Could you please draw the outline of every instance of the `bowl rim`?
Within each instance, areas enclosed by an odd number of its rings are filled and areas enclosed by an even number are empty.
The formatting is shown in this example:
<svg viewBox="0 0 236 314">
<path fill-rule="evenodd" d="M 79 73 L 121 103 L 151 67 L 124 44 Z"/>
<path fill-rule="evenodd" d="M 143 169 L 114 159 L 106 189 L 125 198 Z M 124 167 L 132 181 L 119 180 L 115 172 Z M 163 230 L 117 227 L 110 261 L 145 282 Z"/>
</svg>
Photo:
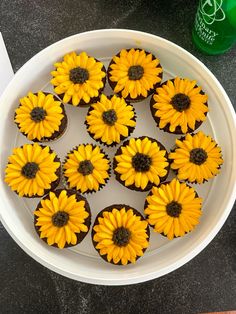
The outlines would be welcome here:
<svg viewBox="0 0 236 314">
<path fill-rule="evenodd" d="M 75 280 L 87 283 L 109 285 L 115 285 L 134 284 L 160 277 L 180 267 L 192 259 L 208 245 L 220 230 L 227 218 L 231 210 L 234 203 L 234 195 L 236 195 L 236 165 L 234 161 L 232 164 L 232 170 L 229 185 L 230 187 L 225 195 L 224 204 L 224 209 L 217 223 L 211 230 L 207 236 L 193 248 L 192 248 L 183 256 L 178 260 L 162 269 L 140 275 L 140 274 L 133 275 L 131 279 L 117 278 L 111 278 L 91 277 L 88 273 L 88 276 L 75 274 L 61 267 L 55 266 L 37 254 L 32 250 L 28 248 L 26 244 L 17 237 L 12 229 L 9 225 L 8 221 L 1 210 L 7 202 L 8 197 L 4 194 L 3 189 L 0 189 L 0 220 L 7 231 L 17 244 L 29 255 L 44 266 L 60 274 Z M 50 45 L 39 52 L 26 62 L 16 73 L 8 85 L 0 98 L 0 105 L 4 100 L 10 91 L 15 79 L 21 75 L 21 72 L 31 65 L 32 60 L 36 60 L 55 47 L 59 46 L 67 41 L 75 40 L 79 37 L 85 37 L 96 34 L 104 36 L 112 32 L 117 34 L 125 33 L 129 35 L 138 35 L 155 40 L 161 41 L 162 43 L 175 49 L 186 56 L 205 71 L 214 83 L 217 88 L 224 98 L 224 100 L 227 105 L 226 117 L 231 127 L 230 129 L 232 134 L 236 134 L 236 115 L 232 104 L 224 89 L 213 74 L 203 63 L 190 53 L 176 44 L 164 38 L 149 33 L 126 29 L 100 29 L 80 33 L 67 37 Z M 232 155 L 236 157 L 236 137 L 233 137 L 234 142 L 232 148 Z M 0 145 L 2 144 L 3 140 L 2 132 L 0 129 Z M 2 178 L 2 172 L 0 175 Z M 0 186 L 2 183 L 1 179 Z"/>
</svg>

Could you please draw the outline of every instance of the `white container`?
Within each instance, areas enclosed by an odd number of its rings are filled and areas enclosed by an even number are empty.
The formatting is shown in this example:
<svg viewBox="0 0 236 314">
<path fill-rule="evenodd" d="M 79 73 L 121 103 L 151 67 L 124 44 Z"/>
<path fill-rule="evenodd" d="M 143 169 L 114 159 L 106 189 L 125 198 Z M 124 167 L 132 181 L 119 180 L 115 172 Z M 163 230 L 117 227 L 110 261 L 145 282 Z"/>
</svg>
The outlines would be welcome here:
<svg viewBox="0 0 236 314">
<path fill-rule="evenodd" d="M 114 285 L 133 284 L 162 276 L 180 267 L 199 253 L 213 239 L 224 223 L 233 205 L 236 188 L 236 139 L 235 116 L 233 108 L 223 88 L 211 72 L 198 60 L 185 50 L 174 44 L 157 36 L 135 31 L 118 30 L 101 30 L 84 33 L 72 36 L 56 43 L 43 50 L 26 63 L 16 74 L 1 97 L 0 104 L 1 127 L 0 131 L 1 163 L 0 198 L 0 207 L 1 221 L 9 233 L 22 249 L 43 265 L 63 275 L 80 281 L 97 284 Z M 19 98 L 27 94 L 30 90 L 34 92 L 41 90 L 52 91 L 50 84 L 50 72 L 53 68 L 53 63 L 61 59 L 63 55 L 73 50 L 80 51 L 84 50 L 89 54 L 104 62 L 107 67 L 112 56 L 116 54 L 121 48 L 140 47 L 151 52 L 159 58 L 164 69 L 164 79 L 176 76 L 185 77 L 196 79 L 198 83 L 209 96 L 209 106 L 210 110 L 207 121 L 203 123 L 200 129 L 213 136 L 222 148 L 224 161 L 220 175 L 201 186 L 196 186 L 197 193 L 204 198 L 203 211 L 201 222 L 194 231 L 184 237 L 170 241 L 164 237 L 151 231 L 151 245 L 143 257 L 139 259 L 135 265 L 119 266 L 114 266 L 103 261 L 93 247 L 90 232 L 82 243 L 72 248 L 61 250 L 48 246 L 39 238 L 34 229 L 33 222 L 33 211 L 40 199 L 28 199 L 20 198 L 8 188 L 4 181 L 4 169 L 13 147 L 27 142 L 26 138 L 20 134 L 13 122 L 14 112 L 19 102 Z M 91 207 L 93 222 L 97 213 L 105 207 L 115 203 L 124 203 L 129 204 L 143 213 L 144 200 L 147 193 L 130 191 L 117 182 L 113 176 L 105 188 L 97 193 L 87 197 Z M 65 135 L 57 141 L 50 144 L 62 159 L 69 150 L 80 143 L 93 142 L 86 131 L 84 120 L 88 109 L 66 106 L 69 122 L 68 129 Z M 154 121 L 150 114 L 149 99 L 134 105 L 137 115 L 137 126 L 132 136 L 148 135 L 156 138 L 169 149 L 174 145 L 176 135 L 168 134 L 156 128 Z M 106 152 L 112 157 L 116 149 L 105 148 Z M 107 85 L 105 92 L 109 94 L 111 91 Z"/>
</svg>

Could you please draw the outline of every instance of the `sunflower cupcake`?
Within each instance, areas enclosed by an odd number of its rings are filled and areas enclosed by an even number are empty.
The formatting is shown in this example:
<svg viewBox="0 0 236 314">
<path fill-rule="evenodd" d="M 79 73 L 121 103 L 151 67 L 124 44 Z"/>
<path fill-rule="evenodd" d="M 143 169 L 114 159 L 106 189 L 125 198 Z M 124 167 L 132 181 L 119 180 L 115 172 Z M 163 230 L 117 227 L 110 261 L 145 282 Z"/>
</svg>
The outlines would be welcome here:
<svg viewBox="0 0 236 314">
<path fill-rule="evenodd" d="M 133 102 L 142 100 L 146 98 L 154 92 L 156 88 L 160 85 L 161 79 L 162 81 L 163 70 L 158 59 L 154 55 L 150 53 L 140 49 L 122 49 L 117 55 L 113 57 L 111 62 L 108 68 L 108 80 L 111 87 L 115 93 L 129 101 Z"/>
<path fill-rule="evenodd" d="M 116 178 L 121 184 L 128 188 L 132 190 L 141 191 L 146 191 L 151 189 L 153 185 L 158 185 L 167 178 L 169 170 L 168 154 L 164 146 L 159 142 L 149 137 L 141 137 L 139 138 L 132 138 L 124 142 L 122 146 L 118 149 L 115 155 L 114 160 L 113 166 Z"/>
<path fill-rule="evenodd" d="M 87 234 L 89 230 L 91 222 L 91 214 L 89 204 L 85 198 L 73 191 L 63 189 L 59 189 L 51 192 L 40 201 L 34 213 L 34 223 L 36 231 L 41 239 L 45 241 L 49 245 L 62 249 L 68 247 L 74 246 L 81 242 Z"/>
<path fill-rule="evenodd" d="M 116 96 L 116 95 L 108 97 L 102 94 L 99 101 L 96 103 L 91 105 L 88 112 L 85 123 L 87 127 L 87 130 L 91 137 L 99 142 L 108 146 L 113 146 L 120 142 L 124 139 L 128 137 L 133 131 L 136 125 L 136 121 L 135 112 L 133 106 L 129 104 L 122 98 Z"/>
<path fill-rule="evenodd" d="M 202 91 L 201 87 L 198 87 L 195 80 L 183 79 L 177 77 L 163 83 L 159 88 L 157 88 L 155 93 L 152 97 L 150 103 L 151 113 L 159 128 L 167 132 L 177 134 L 184 134 L 192 132 L 198 128 L 206 118 L 208 110 L 207 95 Z"/>
<path fill-rule="evenodd" d="M 97 216 L 93 225 L 92 234 L 93 245 L 101 257 L 106 261 L 116 265 L 125 265 L 131 263 L 135 263 L 137 259 L 143 255 L 149 244 L 149 239 L 150 233 L 148 224 L 138 211 L 127 205 L 112 205 L 102 210 Z"/>
<path fill-rule="evenodd" d="M 181 183 L 176 178 L 169 182 L 165 182 L 159 187 L 153 187 L 146 199 L 145 203 L 144 212 L 146 214 L 148 223 L 154 228 L 154 231 L 166 236 L 170 241 L 175 237 L 181 237 L 194 229 L 199 222 L 199 219 L 202 213 L 201 209 L 202 203 L 202 199 L 198 197 L 196 191 L 185 183 Z"/>
<path fill-rule="evenodd" d="M 40 197 L 46 194 L 50 191 L 55 189 L 59 183 L 60 179 L 60 161 L 56 154 L 51 150 L 49 146 L 43 146 L 36 143 L 34 144 L 26 144 L 21 147 L 15 148 L 13 150 L 13 154 L 8 158 L 8 162 L 7 166 L 5 170 L 5 181 L 11 188 L 14 191 L 21 197 Z"/>
<path fill-rule="evenodd" d="M 34 94 L 29 91 L 28 95 L 20 99 L 20 103 L 19 107 L 15 111 L 15 118 L 14 120 L 20 131 L 24 135 L 30 140 L 37 142 L 42 142 L 51 141 L 56 139 L 60 137 L 64 132 L 67 126 L 67 117 L 65 112 L 64 105 L 52 94 L 39 91 L 38 93 Z"/>
<path fill-rule="evenodd" d="M 64 176 L 68 187 L 82 193 L 87 193 L 96 192 L 105 186 L 109 178 L 110 174 L 110 161 L 108 157 L 99 146 L 94 145 L 90 144 L 81 144 L 69 152 L 66 157 L 63 167 Z"/>
<path fill-rule="evenodd" d="M 176 139 L 176 146 L 174 150 L 169 154 L 169 158 L 171 162 L 171 167 L 176 173 L 179 180 L 185 180 L 191 183 L 197 183 L 201 184 L 217 175 L 220 171 L 220 168 L 223 163 L 221 148 L 217 144 L 211 137 L 206 135 L 200 130 L 197 134 L 188 134 L 184 137 L 180 139 Z"/>
<path fill-rule="evenodd" d="M 62 99 L 64 103 L 70 104 L 74 106 L 81 106 L 88 105 L 97 101 L 99 97 L 105 86 L 106 76 L 106 71 L 104 66 L 101 62 L 96 59 L 92 57 L 88 56 L 86 52 L 82 52 L 78 55 L 74 51 L 65 55 L 62 62 L 58 62 L 54 64 L 56 69 L 50 73 L 54 78 L 50 81 L 54 87 L 55 93 Z"/>
</svg>

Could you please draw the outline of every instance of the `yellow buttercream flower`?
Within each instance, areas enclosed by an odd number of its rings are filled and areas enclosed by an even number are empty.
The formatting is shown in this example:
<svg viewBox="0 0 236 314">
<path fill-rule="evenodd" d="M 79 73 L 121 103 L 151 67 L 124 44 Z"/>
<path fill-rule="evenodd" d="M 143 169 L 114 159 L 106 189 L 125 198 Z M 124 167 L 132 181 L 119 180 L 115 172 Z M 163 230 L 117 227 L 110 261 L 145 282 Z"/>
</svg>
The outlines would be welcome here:
<svg viewBox="0 0 236 314">
<path fill-rule="evenodd" d="M 151 110 L 154 118 L 157 123 L 158 127 L 172 133 L 181 134 L 194 131 L 202 122 L 206 120 L 206 115 L 208 111 L 207 100 L 208 97 L 202 92 L 201 87 L 198 87 L 195 80 L 191 81 L 187 79 L 182 79 L 178 77 L 174 79 L 164 82 L 156 91 L 151 100 Z"/>
<path fill-rule="evenodd" d="M 135 115 L 134 108 L 130 105 L 127 104 L 123 98 L 118 97 L 115 95 L 109 98 L 102 94 L 100 100 L 96 104 L 91 105 L 86 118 L 87 130 L 95 140 L 99 140 L 105 144 L 110 145 L 118 143 L 129 135 L 133 130 L 136 124 L 135 119 Z"/>
<path fill-rule="evenodd" d="M 149 244 L 149 230 L 147 222 L 144 219 L 139 212 L 125 205 L 112 205 L 100 212 L 95 221 L 92 233 L 92 235 L 95 247 L 99 253 L 106 261 L 118 264 L 125 265 L 129 263 L 135 263 L 138 258 L 143 255 Z"/>
<path fill-rule="evenodd" d="M 108 71 L 108 76 L 109 82 L 115 93 L 119 93 L 121 96 L 130 100 L 141 100 L 149 96 L 159 84 L 161 82 L 163 70 L 158 59 L 156 58 L 150 53 L 145 52 L 144 50 L 131 48 L 133 49 L 128 50 L 122 49 L 118 55 L 113 58 L 109 66 Z"/>
<path fill-rule="evenodd" d="M 54 188 L 58 185 L 59 181 L 60 173 L 60 160 L 53 151 L 47 146 L 42 146 L 38 144 L 26 144 L 21 147 L 15 148 L 13 150 L 13 154 L 8 158 L 8 162 L 7 166 L 5 170 L 5 181 L 11 188 L 14 191 L 20 196 L 33 197 L 42 196 L 46 193 L 52 188 Z"/>
<path fill-rule="evenodd" d="M 142 137 L 140 138 L 132 138 L 124 143 L 118 150 L 114 158 L 114 168 L 116 177 L 122 184 L 131 189 L 142 191 L 149 190 L 154 184 L 159 185 L 161 181 L 164 181 L 168 174 L 169 166 L 167 157 L 167 153 L 165 149 L 160 143 L 153 139 L 146 137 Z"/>
<path fill-rule="evenodd" d="M 38 141 L 46 141 L 58 137 L 64 130 L 66 126 L 66 120 L 64 127 L 59 131 L 63 118 L 66 119 L 63 111 L 64 107 L 63 104 L 55 99 L 55 96 L 39 91 L 37 95 L 29 92 L 27 96 L 20 99 L 20 105 L 15 111 L 15 120 L 20 130 L 29 140 Z"/>
<path fill-rule="evenodd" d="M 184 138 L 176 139 L 176 147 L 174 151 L 169 154 L 169 157 L 172 161 L 171 168 L 177 172 L 177 177 L 181 180 L 186 180 L 190 182 L 201 183 L 208 180 L 216 175 L 220 172 L 220 167 L 223 163 L 221 148 L 217 144 L 210 136 L 207 136 L 201 131 L 196 134 L 187 134 Z"/>
<path fill-rule="evenodd" d="M 81 144 L 70 152 L 67 156 L 63 167 L 64 169 L 64 175 L 70 188 L 75 189 L 83 193 L 88 192 L 97 191 L 104 186 L 109 178 L 110 165 L 110 161 L 106 155 L 99 146 L 95 146 L 90 144 Z"/>
<path fill-rule="evenodd" d="M 181 237 L 185 235 L 185 233 L 192 231 L 199 222 L 199 219 L 202 213 L 201 211 L 202 199 L 197 196 L 197 194 L 193 188 L 184 183 L 180 183 L 177 179 L 173 179 L 170 183 L 164 183 L 159 187 L 153 187 L 146 199 L 144 212 L 147 216 L 148 223 L 154 227 L 154 231 L 165 235 L 171 240 L 175 237 Z"/>
<path fill-rule="evenodd" d="M 54 245 L 61 249 L 65 247 L 73 246 L 81 242 L 88 232 L 90 225 L 90 211 L 89 206 L 85 198 L 76 194 L 75 192 L 64 190 L 56 190 L 55 192 L 51 192 L 42 200 L 40 202 L 37 208 L 34 212 L 35 218 L 35 227 L 41 239 L 45 239 L 48 245 Z"/>
<path fill-rule="evenodd" d="M 73 106 L 84 105 L 88 104 L 95 100 L 99 95 L 102 91 L 105 85 L 106 73 L 105 69 L 103 64 L 92 57 L 89 57 L 86 52 L 83 52 L 78 55 L 74 52 L 72 52 L 67 54 L 63 57 L 63 61 L 55 63 L 56 70 L 51 72 L 53 78 L 50 82 L 55 86 L 54 90 L 63 100 L 63 102 L 72 104 Z"/>
</svg>

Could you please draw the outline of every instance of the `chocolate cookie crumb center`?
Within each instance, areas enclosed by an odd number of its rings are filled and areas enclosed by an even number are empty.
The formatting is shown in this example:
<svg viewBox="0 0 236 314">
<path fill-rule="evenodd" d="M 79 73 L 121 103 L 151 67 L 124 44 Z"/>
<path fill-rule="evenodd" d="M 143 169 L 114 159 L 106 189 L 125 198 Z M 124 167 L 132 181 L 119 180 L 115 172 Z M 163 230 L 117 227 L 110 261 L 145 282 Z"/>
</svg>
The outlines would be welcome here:
<svg viewBox="0 0 236 314">
<path fill-rule="evenodd" d="M 167 205 L 166 208 L 167 214 L 172 217 L 176 217 L 175 218 L 179 217 L 180 214 L 182 210 L 182 205 L 175 201 L 173 201 Z"/>
<path fill-rule="evenodd" d="M 102 113 L 102 118 L 105 124 L 106 123 L 108 125 L 112 126 L 113 125 L 114 125 L 117 120 L 117 115 L 114 109 L 109 109 L 111 110 L 105 111 Z"/>
<path fill-rule="evenodd" d="M 83 160 L 85 161 L 81 161 L 78 168 L 78 172 L 79 172 L 84 176 L 91 174 L 92 174 L 94 168 L 90 160 Z"/>
<path fill-rule="evenodd" d="M 149 156 L 141 153 L 136 153 L 136 154 L 132 159 L 132 165 L 135 170 L 135 171 L 140 172 L 145 172 L 149 170 L 151 165 L 152 160 L 151 159 Z"/>
<path fill-rule="evenodd" d="M 201 148 L 195 148 L 190 151 L 190 162 L 195 163 L 193 164 L 199 165 L 203 164 L 206 160 L 208 156 L 207 155 L 206 151 Z"/>
<path fill-rule="evenodd" d="M 175 109 L 180 112 L 182 112 L 187 109 L 189 108 L 191 102 L 189 97 L 186 95 L 182 93 L 177 93 L 179 94 L 174 95 L 171 100 L 171 103 L 174 108 Z"/>
<path fill-rule="evenodd" d="M 39 107 L 35 107 L 30 113 L 31 118 L 34 122 L 38 123 L 44 120 L 47 114 L 47 113 L 43 108 Z"/>
<path fill-rule="evenodd" d="M 69 214 L 67 212 L 63 211 L 59 211 L 55 213 L 52 217 L 52 222 L 54 226 L 58 227 L 62 227 L 66 225 L 69 219 Z"/>
<path fill-rule="evenodd" d="M 131 66 L 128 70 L 128 75 L 130 80 L 140 80 L 142 77 L 144 73 L 144 71 L 143 67 L 139 65 L 134 65 L 136 66 Z"/>
<path fill-rule="evenodd" d="M 127 229 L 123 227 L 119 227 L 114 231 L 112 241 L 113 239 L 114 244 L 118 246 L 126 246 L 129 242 L 131 236 L 131 232 Z"/>
<path fill-rule="evenodd" d="M 21 172 L 23 176 L 29 179 L 32 179 L 36 177 L 36 174 L 39 169 L 38 163 L 37 165 L 35 162 L 27 162 L 22 168 Z"/>
<path fill-rule="evenodd" d="M 89 78 L 89 73 L 87 69 L 79 67 L 76 68 L 72 69 L 71 68 L 69 75 L 70 80 L 75 84 L 82 84 L 86 82 Z"/>
</svg>

